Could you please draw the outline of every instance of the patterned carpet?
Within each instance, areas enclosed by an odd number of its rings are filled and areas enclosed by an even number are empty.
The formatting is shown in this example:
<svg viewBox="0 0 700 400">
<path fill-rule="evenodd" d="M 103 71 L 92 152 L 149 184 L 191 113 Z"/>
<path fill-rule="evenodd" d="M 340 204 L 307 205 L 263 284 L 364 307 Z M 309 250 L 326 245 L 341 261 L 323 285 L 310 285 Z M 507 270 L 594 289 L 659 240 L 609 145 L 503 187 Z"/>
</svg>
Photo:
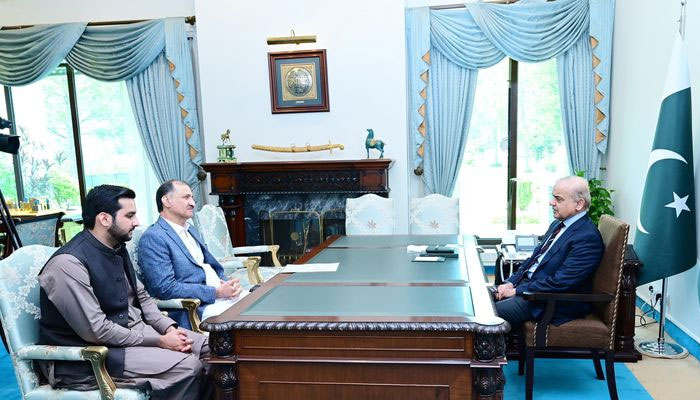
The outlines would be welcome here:
<svg viewBox="0 0 700 400">
<path fill-rule="evenodd" d="M 586 400 L 609 399 L 606 382 L 595 379 L 595 374 L 591 360 L 563 360 L 537 359 L 535 363 L 535 375 L 534 398 L 538 400 Z M 619 399 L 653 400 L 625 365 L 618 363 L 615 367 Z M 21 398 L 12 366 L 11 360 L 4 348 L 0 343 L 0 400 L 20 400 Z M 517 376 L 517 362 L 511 362 L 505 367 L 506 381 L 505 400 L 522 400 L 524 396 L 524 376 Z"/>
</svg>

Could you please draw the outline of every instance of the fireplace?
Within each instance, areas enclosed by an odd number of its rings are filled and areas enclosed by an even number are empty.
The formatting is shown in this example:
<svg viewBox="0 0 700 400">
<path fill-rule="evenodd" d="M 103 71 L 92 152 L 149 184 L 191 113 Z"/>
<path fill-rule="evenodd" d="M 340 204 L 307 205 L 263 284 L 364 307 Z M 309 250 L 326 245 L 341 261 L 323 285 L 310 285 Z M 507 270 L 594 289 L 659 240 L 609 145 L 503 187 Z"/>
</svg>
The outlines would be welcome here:
<svg viewBox="0 0 700 400">
<path fill-rule="evenodd" d="M 332 234 L 345 234 L 345 199 L 371 193 L 387 197 L 389 193 L 388 172 L 393 160 L 385 159 L 368 159 L 366 160 L 322 161 L 230 163 L 208 163 L 201 166 L 211 175 L 212 189 L 211 194 L 219 196 L 219 204 L 224 211 L 234 246 L 266 244 L 280 244 L 279 256 L 281 263 L 291 263 Z"/>
</svg>

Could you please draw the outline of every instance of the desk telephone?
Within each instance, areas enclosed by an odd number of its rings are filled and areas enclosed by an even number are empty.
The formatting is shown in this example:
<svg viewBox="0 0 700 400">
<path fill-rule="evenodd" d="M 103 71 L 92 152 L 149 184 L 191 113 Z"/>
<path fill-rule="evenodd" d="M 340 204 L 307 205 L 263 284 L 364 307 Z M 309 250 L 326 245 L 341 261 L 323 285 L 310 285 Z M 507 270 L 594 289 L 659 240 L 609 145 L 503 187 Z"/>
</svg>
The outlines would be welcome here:
<svg viewBox="0 0 700 400">
<path fill-rule="evenodd" d="M 514 245 L 505 245 L 505 252 L 509 259 L 510 258 L 517 258 L 517 253 L 516 249 Z"/>
<path fill-rule="evenodd" d="M 536 246 L 538 241 L 537 236 L 531 235 L 515 235 L 515 244 L 506 244 L 504 245 L 506 257 L 510 259 L 524 259 L 530 256 L 532 252 Z"/>
</svg>

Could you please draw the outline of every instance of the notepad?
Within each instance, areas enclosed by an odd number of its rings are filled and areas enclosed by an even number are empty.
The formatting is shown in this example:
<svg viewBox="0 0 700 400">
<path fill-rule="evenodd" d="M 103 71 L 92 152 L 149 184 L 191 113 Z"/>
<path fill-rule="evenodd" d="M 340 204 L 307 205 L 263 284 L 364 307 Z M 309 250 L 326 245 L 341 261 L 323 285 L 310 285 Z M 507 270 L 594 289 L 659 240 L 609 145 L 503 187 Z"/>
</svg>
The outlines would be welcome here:
<svg viewBox="0 0 700 400">
<path fill-rule="evenodd" d="M 407 253 L 425 253 L 427 248 L 430 246 L 424 245 L 408 245 L 406 249 L 407 249 Z"/>
<path fill-rule="evenodd" d="M 289 264 L 282 269 L 281 273 L 293 273 L 316 272 L 333 272 L 337 270 L 339 263 L 314 263 L 312 264 Z"/>
<path fill-rule="evenodd" d="M 415 262 L 444 262 L 446 258 L 439 256 L 417 256 L 412 260 Z"/>
</svg>

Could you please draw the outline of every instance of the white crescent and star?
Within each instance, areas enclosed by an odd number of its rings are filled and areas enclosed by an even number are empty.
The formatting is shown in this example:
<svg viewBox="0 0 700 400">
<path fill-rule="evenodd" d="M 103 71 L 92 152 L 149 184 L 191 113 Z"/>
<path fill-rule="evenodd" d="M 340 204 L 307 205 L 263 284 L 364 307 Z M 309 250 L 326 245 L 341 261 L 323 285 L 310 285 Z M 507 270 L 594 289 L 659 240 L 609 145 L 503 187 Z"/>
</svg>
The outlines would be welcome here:
<svg viewBox="0 0 700 400">
<path fill-rule="evenodd" d="M 679 154 L 673 151 L 665 149 L 655 149 L 650 153 L 647 173 L 654 163 L 664 160 L 677 160 L 682 162 L 688 164 L 686 160 Z M 677 219 L 682 211 L 686 211 L 691 212 L 686 203 L 688 199 L 689 195 L 681 198 L 674 192 L 673 193 L 674 201 L 664 206 L 666 207 L 673 208 L 676 210 Z M 641 233 L 650 234 L 643 226 L 641 220 L 641 209 L 638 217 L 637 228 Z"/>
<path fill-rule="evenodd" d="M 676 212 L 676 217 L 678 218 L 682 211 L 686 211 L 691 212 L 687 205 L 687 202 L 689 195 L 684 196 L 686 197 L 680 198 L 674 191 L 673 193 L 674 201 L 670 203 L 665 205 L 665 207 L 674 208 Z"/>
</svg>

